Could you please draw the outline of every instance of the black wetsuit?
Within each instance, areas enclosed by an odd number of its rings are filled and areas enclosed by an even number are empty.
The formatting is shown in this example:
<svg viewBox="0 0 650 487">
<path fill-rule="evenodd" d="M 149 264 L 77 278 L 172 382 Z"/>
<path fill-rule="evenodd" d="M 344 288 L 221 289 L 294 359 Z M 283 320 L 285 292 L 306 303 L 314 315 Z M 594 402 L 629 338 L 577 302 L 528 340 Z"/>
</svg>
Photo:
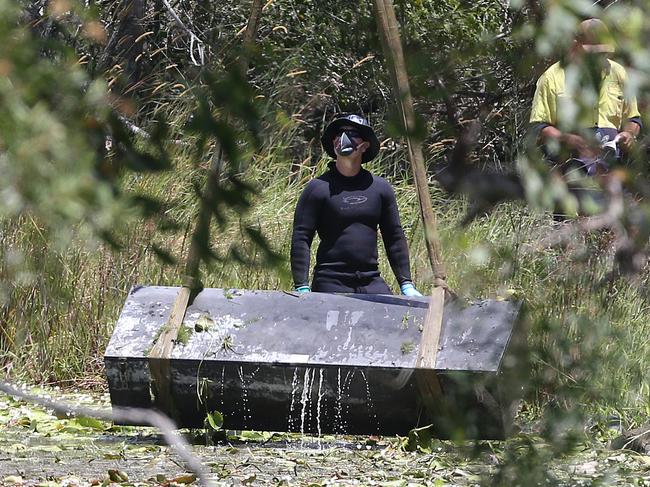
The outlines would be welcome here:
<svg viewBox="0 0 650 487">
<path fill-rule="evenodd" d="M 390 289 L 380 276 L 378 268 L 377 229 L 380 229 L 391 267 L 399 283 L 411 280 L 407 243 L 400 223 L 398 209 L 393 189 L 385 179 L 375 176 L 363 168 L 355 177 L 342 176 L 332 162 L 328 171 L 308 184 L 300 197 L 295 211 L 291 252 L 291 265 L 295 286 L 308 285 L 311 242 L 316 231 L 321 241 L 317 253 L 312 290 L 318 292 L 351 292 L 375 294 L 391 294 Z"/>
</svg>

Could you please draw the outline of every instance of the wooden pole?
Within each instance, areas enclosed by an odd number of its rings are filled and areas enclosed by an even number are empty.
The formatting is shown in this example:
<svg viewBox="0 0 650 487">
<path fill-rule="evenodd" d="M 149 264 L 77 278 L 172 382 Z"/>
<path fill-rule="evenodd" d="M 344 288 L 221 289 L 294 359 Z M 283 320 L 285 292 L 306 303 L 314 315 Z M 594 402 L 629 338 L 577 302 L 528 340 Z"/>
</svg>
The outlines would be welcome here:
<svg viewBox="0 0 650 487">
<path fill-rule="evenodd" d="M 217 148 L 208 170 L 206 186 L 201 198 L 197 222 L 193 232 L 186 262 L 182 285 L 173 304 L 169 317 L 160 335 L 154 344 L 148 355 L 150 373 L 152 381 L 152 393 L 156 406 L 162 411 L 174 417 L 176 412 L 171 389 L 171 381 L 170 358 L 181 326 L 183 322 L 186 310 L 191 301 L 202 288 L 202 284 L 199 277 L 199 269 L 202 253 L 209 240 L 212 211 L 211 206 L 217 193 L 223 164 L 223 156 L 221 148 Z"/>
<path fill-rule="evenodd" d="M 249 51 L 253 46 L 263 8 L 263 0 L 252 0 L 251 11 L 243 37 L 243 53 L 240 59 L 240 67 L 243 75 L 245 78 L 249 65 Z"/>
<path fill-rule="evenodd" d="M 428 187 L 428 182 L 421 141 L 414 137 L 416 119 L 396 16 L 392 0 L 374 0 L 379 30 L 395 93 L 406 136 L 410 162 L 414 177 L 425 233 L 425 242 L 434 277 L 431 298 L 421 337 L 416 365 L 416 377 L 423 400 L 428 410 L 434 413 L 443 407 L 440 400 L 442 389 L 437 376 L 434 371 L 441 332 L 446 285 L 446 273 L 442 262 L 440 244 L 436 229 L 436 219 L 431 203 Z"/>
<path fill-rule="evenodd" d="M 200 264 L 205 247 L 209 242 L 212 214 L 212 206 L 218 190 L 223 164 L 223 151 L 219 145 L 215 150 L 208 172 L 206 186 L 201 198 L 197 222 L 193 232 L 186 261 L 182 285 L 173 304 L 168 320 L 148 355 L 152 393 L 156 407 L 175 418 L 176 410 L 171 388 L 172 384 L 170 362 L 171 355 L 188 306 L 196 295 L 203 287 L 200 278 Z M 253 0 L 249 20 L 244 36 L 244 49 L 249 48 L 254 41 L 262 10 L 262 0 Z M 240 62 L 240 69 L 244 77 L 248 68 L 248 56 L 244 50 Z"/>
<path fill-rule="evenodd" d="M 428 181 L 422 149 L 422 142 L 414 137 L 416 119 L 397 21 L 392 0 L 375 0 L 376 17 L 385 52 L 385 56 L 388 63 L 395 93 L 406 136 L 410 162 L 416 187 L 425 233 L 425 240 L 429 259 L 434 276 L 434 287 L 446 287 L 446 272 L 442 261 L 440 244 L 436 229 L 437 223 L 431 203 L 428 187 Z"/>
</svg>

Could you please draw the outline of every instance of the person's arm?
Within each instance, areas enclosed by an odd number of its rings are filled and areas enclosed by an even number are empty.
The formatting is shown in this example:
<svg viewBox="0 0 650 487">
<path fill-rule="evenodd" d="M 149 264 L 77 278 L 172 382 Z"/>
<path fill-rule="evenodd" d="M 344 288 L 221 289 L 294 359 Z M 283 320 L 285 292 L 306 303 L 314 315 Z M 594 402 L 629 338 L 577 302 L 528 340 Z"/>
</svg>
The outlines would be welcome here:
<svg viewBox="0 0 650 487">
<path fill-rule="evenodd" d="M 316 229 L 318 214 L 321 204 L 317 195 L 317 181 L 310 182 L 301 195 L 296 206 L 294 217 L 292 238 L 290 256 L 290 262 L 295 289 L 299 291 L 309 291 L 309 285 L 310 249 Z"/>
<path fill-rule="evenodd" d="M 619 144 L 624 152 L 629 152 L 640 132 L 642 124 L 640 113 L 638 109 L 636 98 L 634 97 L 625 100 L 623 108 L 623 115 L 626 121 L 621 132 L 619 132 L 618 137 Z"/>
<path fill-rule="evenodd" d="M 536 136 L 538 143 L 547 145 L 550 140 L 555 140 L 561 145 L 572 151 L 576 152 L 583 157 L 595 157 L 597 153 L 582 136 L 573 133 L 563 132 L 556 127 L 557 120 L 557 97 L 553 87 L 553 83 L 549 76 L 547 71 L 538 79 L 534 96 L 531 108 L 531 113 L 529 123 Z"/>
<path fill-rule="evenodd" d="M 628 152 L 632 147 L 636 139 L 640 132 L 641 127 L 639 122 L 635 120 L 630 119 L 625 124 L 622 131 L 618 135 L 618 142 L 623 150 L 624 152 Z"/>
<path fill-rule="evenodd" d="M 390 184 L 386 183 L 382 196 L 382 211 L 380 221 L 380 230 L 388 258 L 392 269 L 399 284 L 403 294 L 412 295 L 421 295 L 414 287 L 411 279 L 409 255 L 407 241 L 400 221 L 398 208 L 394 192 Z"/>
<path fill-rule="evenodd" d="M 573 151 L 577 152 L 582 157 L 592 158 L 597 156 L 597 149 L 591 146 L 582 136 L 575 134 L 561 131 L 552 125 L 547 125 L 541 130 L 539 135 L 541 140 L 546 143 L 551 139 L 555 139 L 562 145 Z"/>
<path fill-rule="evenodd" d="M 618 143 L 624 152 L 629 152 L 639 134 L 642 127 L 641 115 L 638 109 L 637 101 L 635 96 L 630 97 L 625 97 L 623 105 L 623 118 L 625 122 L 621 130 L 618 135 Z M 623 70 L 620 81 L 624 92 L 627 81 L 627 73 Z"/>
<path fill-rule="evenodd" d="M 531 107 L 531 113 L 529 119 L 530 128 L 538 143 L 544 143 L 547 136 L 546 129 L 555 129 L 555 122 L 557 109 L 555 97 L 547 73 L 544 73 L 537 81 L 534 95 Z"/>
</svg>

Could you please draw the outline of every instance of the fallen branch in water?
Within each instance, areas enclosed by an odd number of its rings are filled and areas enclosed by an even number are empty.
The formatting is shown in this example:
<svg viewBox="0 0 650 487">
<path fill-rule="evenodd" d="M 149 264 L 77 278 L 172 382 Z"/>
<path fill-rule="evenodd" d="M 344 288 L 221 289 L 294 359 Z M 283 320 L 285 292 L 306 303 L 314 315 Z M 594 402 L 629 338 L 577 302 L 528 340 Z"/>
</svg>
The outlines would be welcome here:
<svg viewBox="0 0 650 487">
<path fill-rule="evenodd" d="M 202 484 L 207 487 L 215 486 L 214 482 L 209 479 L 204 467 L 198 457 L 193 453 L 190 444 L 177 432 L 175 423 L 168 417 L 152 409 L 112 407 L 112 411 L 92 409 L 91 408 L 75 406 L 33 394 L 24 389 L 0 380 L 0 391 L 7 394 L 52 410 L 58 415 L 63 415 L 71 417 L 89 417 L 110 422 L 148 424 L 159 429 L 168 445 L 175 449 L 179 456 L 190 470 L 195 473 Z"/>
</svg>

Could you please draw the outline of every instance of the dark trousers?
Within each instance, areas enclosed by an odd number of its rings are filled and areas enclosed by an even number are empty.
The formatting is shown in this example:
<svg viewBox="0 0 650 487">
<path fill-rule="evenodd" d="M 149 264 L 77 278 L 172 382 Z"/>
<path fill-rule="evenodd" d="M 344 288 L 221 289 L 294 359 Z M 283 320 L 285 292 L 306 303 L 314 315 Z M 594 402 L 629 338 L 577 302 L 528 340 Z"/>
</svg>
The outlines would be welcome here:
<svg viewBox="0 0 650 487">
<path fill-rule="evenodd" d="M 368 277 L 346 276 L 331 276 L 315 275 L 311 286 L 313 292 L 336 293 L 384 294 L 392 295 L 391 290 L 381 276 Z"/>
</svg>

